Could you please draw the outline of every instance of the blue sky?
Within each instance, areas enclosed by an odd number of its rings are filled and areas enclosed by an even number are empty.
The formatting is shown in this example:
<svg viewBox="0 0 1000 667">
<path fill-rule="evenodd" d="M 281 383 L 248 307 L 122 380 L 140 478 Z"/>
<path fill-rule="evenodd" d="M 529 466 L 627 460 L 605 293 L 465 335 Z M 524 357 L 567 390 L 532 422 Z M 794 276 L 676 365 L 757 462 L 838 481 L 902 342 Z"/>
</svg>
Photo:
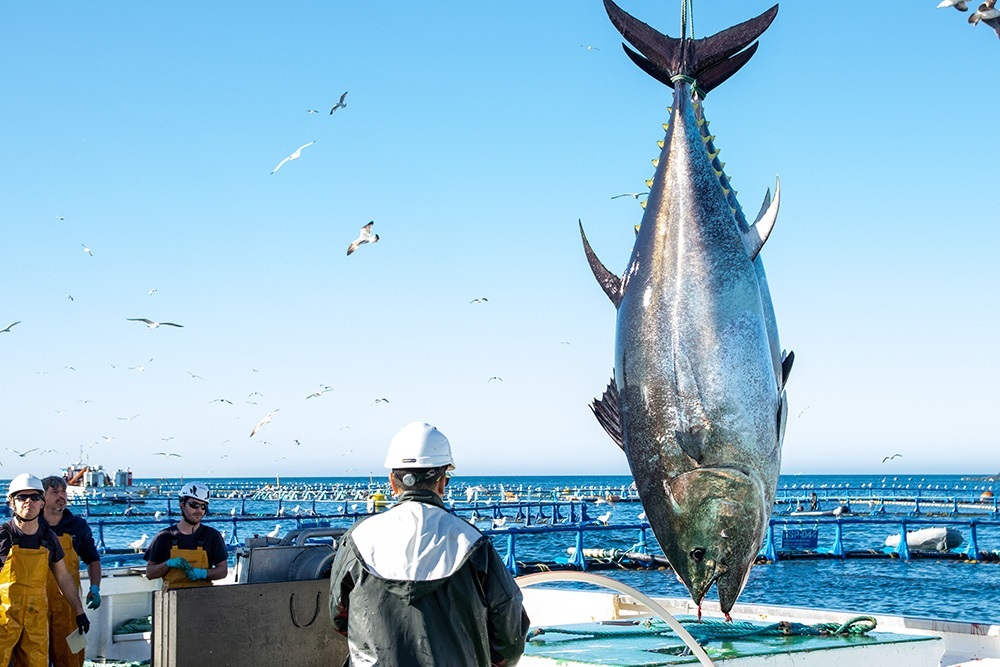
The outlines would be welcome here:
<svg viewBox="0 0 1000 667">
<path fill-rule="evenodd" d="M 22 321 L 0 337 L 1 476 L 51 473 L 79 454 L 111 468 L 130 466 L 137 476 L 379 475 L 388 438 L 409 420 L 430 420 L 452 439 L 460 474 L 626 474 L 628 463 L 592 418 L 587 403 L 602 392 L 612 371 L 614 310 L 586 267 L 577 229 L 578 217 L 606 266 L 623 270 L 642 211 L 633 199 L 611 196 L 645 189 L 671 93 L 630 63 L 599 1 L 502 2 L 4 3 L 0 8 L 0 219 L 3 225 L 0 325 Z M 992 31 L 930 1 L 878 11 L 869 3 L 784 3 L 750 64 L 707 97 L 706 114 L 744 208 L 752 212 L 780 174 L 783 206 L 764 255 L 783 346 L 796 352 L 782 472 L 994 472 L 1000 468 L 990 416 L 995 410 L 998 216 L 993 192 L 999 140 L 992 121 L 1000 95 L 990 76 L 1000 45 Z M 702 37 L 762 12 L 770 2 L 718 0 L 695 3 L 695 35 Z M 677 4 L 634 0 L 621 7 L 670 35 L 680 32 Z M 346 246 L 370 219 L 382 240 L 346 257 Z M 185 328 L 148 329 L 129 317 L 181 323 Z M 270 174 L 281 158 L 314 139 L 299 159 Z M 272 421 L 250 439 L 253 424 L 276 408 Z M 328 110 L 345 90 L 348 106 L 331 116 Z M 308 400 L 324 384 L 334 390 Z"/>
</svg>

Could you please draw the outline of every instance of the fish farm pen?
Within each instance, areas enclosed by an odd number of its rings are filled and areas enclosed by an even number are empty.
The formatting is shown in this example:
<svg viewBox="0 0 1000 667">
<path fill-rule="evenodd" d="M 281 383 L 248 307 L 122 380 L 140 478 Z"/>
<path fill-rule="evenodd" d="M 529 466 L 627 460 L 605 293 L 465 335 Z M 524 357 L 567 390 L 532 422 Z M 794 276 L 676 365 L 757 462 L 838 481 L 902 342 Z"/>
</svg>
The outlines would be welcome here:
<svg viewBox="0 0 1000 667">
<path fill-rule="evenodd" d="M 911 490 L 867 488 L 809 489 L 780 489 L 766 538 L 757 558 L 758 564 L 801 559 L 932 559 L 985 563 L 1000 563 L 1000 520 L 996 500 L 977 490 Z M 668 568 L 631 488 L 613 487 L 507 489 L 453 485 L 453 497 L 445 501 L 450 510 L 492 537 L 508 569 L 518 574 L 561 569 L 590 570 Z M 232 552 L 248 538 L 268 536 L 276 545 L 291 530 L 313 527 L 349 527 L 360 519 L 391 505 L 389 491 L 381 484 L 334 485 L 287 488 L 283 486 L 213 489 L 212 507 L 204 522 L 222 531 Z M 146 488 L 144 493 L 81 496 L 72 499 L 71 511 L 88 519 L 103 560 L 109 564 L 140 564 L 144 547 L 136 537 L 150 537 L 180 517 L 176 495 Z M 933 527 L 960 532 L 960 546 L 947 549 L 917 549 L 906 541 L 907 532 Z M 897 536 L 895 546 L 886 546 L 887 536 Z M 466 502 L 455 497 L 479 498 Z M 813 505 L 817 510 L 798 510 Z"/>
</svg>

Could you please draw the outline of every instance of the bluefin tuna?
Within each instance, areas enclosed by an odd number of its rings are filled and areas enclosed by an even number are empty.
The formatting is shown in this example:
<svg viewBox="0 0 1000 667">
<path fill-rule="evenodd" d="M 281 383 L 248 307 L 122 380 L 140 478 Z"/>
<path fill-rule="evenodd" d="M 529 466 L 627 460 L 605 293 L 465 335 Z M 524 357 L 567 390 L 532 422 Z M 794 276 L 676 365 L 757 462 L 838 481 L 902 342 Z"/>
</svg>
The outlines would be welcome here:
<svg viewBox="0 0 1000 667">
<path fill-rule="evenodd" d="M 586 256 L 596 278 L 617 308 L 614 376 L 603 396 L 591 406 L 600 423 L 625 452 L 651 528 L 672 567 L 700 608 L 706 592 L 716 584 L 722 610 L 727 616 L 744 587 L 767 530 L 779 473 L 781 448 L 788 409 L 785 388 L 794 355 L 783 353 L 760 252 L 776 220 L 780 199 L 780 183 L 766 196 L 754 224 L 748 223 L 722 166 L 702 108 L 705 95 L 740 69 L 757 50 L 757 39 L 775 19 L 777 6 L 752 19 L 703 39 L 668 37 L 623 11 L 611 0 L 603 0 L 612 23 L 635 49 L 623 44 L 626 53 L 642 70 L 674 89 L 670 117 L 629 262 L 620 278 L 599 261 L 580 226 Z"/>
</svg>

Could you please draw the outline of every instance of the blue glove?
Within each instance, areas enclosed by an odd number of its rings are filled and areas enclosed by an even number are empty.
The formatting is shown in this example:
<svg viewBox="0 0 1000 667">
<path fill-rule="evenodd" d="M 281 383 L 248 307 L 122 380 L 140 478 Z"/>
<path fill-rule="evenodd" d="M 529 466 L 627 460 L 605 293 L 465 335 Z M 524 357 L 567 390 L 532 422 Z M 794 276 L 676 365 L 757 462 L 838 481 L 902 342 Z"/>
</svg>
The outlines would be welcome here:
<svg viewBox="0 0 1000 667">
<path fill-rule="evenodd" d="M 192 581 L 207 580 L 207 569 L 199 568 L 191 568 L 186 571 L 187 578 Z"/>
<path fill-rule="evenodd" d="M 166 565 L 171 568 L 175 568 L 183 570 L 185 573 L 189 572 L 192 568 L 191 564 L 185 559 L 180 557 L 176 557 L 170 559 L 166 561 Z"/>
<path fill-rule="evenodd" d="M 89 592 L 86 597 L 87 607 L 91 609 L 98 609 L 101 605 L 100 588 L 95 584 L 91 584 L 90 587 Z"/>
</svg>

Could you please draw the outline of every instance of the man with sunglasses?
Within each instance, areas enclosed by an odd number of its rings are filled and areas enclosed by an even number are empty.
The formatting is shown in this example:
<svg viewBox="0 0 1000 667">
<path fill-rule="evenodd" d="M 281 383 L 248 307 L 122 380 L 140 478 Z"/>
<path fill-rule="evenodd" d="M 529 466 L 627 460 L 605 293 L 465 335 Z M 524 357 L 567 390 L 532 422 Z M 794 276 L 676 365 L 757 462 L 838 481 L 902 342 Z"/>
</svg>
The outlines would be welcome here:
<svg viewBox="0 0 1000 667">
<path fill-rule="evenodd" d="M 64 563 L 73 580 L 76 590 L 80 591 L 80 561 L 86 564 L 90 585 L 86 599 L 88 609 L 98 609 L 101 603 L 100 588 L 102 573 L 100 557 L 90 527 L 82 517 L 74 515 L 67 507 L 67 482 L 63 477 L 54 475 L 42 479 L 44 505 L 41 520 L 52 529 L 64 552 Z M 81 667 L 84 663 L 84 649 L 74 654 L 65 639 L 76 627 L 75 611 L 61 592 L 53 575 L 48 577 L 49 652 L 51 664 L 60 667 Z"/>
<path fill-rule="evenodd" d="M 48 525 L 38 520 L 43 508 L 44 484 L 36 477 L 23 472 L 10 482 L 7 496 L 13 517 L 0 526 L 0 619 L 0 665 L 46 667 L 49 663 L 49 630 L 47 582 L 51 571 L 62 594 L 75 613 L 76 628 L 81 633 L 89 632 L 90 624 L 84 611 L 77 587 L 66 567 L 63 550 L 58 539 Z M 66 643 L 66 634 L 58 641 Z"/>
<path fill-rule="evenodd" d="M 357 523 L 342 537 L 332 569 L 329 607 L 331 621 L 336 630 L 347 637 L 349 649 L 346 665 L 378 665 L 388 667 L 468 667 L 513 666 L 523 653 L 529 621 L 523 609 L 521 592 L 497 553 L 490 538 L 445 509 L 443 499 L 449 471 L 454 469 L 450 443 L 440 431 L 427 423 L 413 422 L 399 431 L 391 440 L 385 466 L 390 469 L 389 482 L 398 502 L 392 509 Z"/>
<path fill-rule="evenodd" d="M 224 578 L 227 573 L 227 552 L 224 540 L 218 530 L 201 523 L 209 508 L 209 489 L 201 482 L 191 482 L 182 486 L 178 494 L 181 516 L 181 520 L 158 533 L 151 542 L 144 556 L 147 563 L 146 577 L 151 580 L 163 577 L 163 590 L 211 585 L 213 581 Z"/>
</svg>

